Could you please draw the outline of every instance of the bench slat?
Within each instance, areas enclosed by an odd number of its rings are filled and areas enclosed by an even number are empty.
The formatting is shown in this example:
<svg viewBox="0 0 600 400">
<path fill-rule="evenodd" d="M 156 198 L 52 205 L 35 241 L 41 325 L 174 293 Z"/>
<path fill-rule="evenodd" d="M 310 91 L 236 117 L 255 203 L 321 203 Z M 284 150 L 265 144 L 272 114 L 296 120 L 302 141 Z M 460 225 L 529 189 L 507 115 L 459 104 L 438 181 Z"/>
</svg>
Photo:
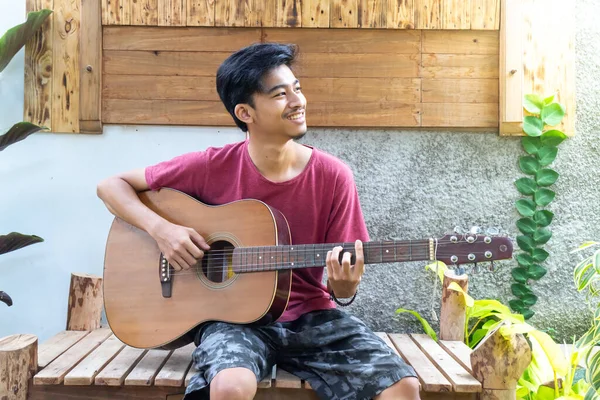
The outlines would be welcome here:
<svg viewBox="0 0 600 400">
<path fill-rule="evenodd" d="M 82 361 L 65 376 L 64 381 L 64 385 L 89 385 L 93 383 L 95 377 L 101 369 L 105 366 L 122 350 L 125 345 L 113 335 L 112 335 Z"/>
<path fill-rule="evenodd" d="M 72 369 L 85 357 L 109 337 L 112 333 L 110 329 L 106 328 L 101 328 L 91 332 L 81 340 L 70 348 L 46 367 L 34 376 L 33 385 L 44 385 L 58 384 L 62 383 L 65 375 Z"/>
<path fill-rule="evenodd" d="M 119 386 L 122 385 L 126 377 L 145 354 L 147 350 L 126 346 L 95 378 L 95 385 Z"/>
<path fill-rule="evenodd" d="M 38 366 L 41 370 L 44 368 L 59 356 L 83 338 L 88 335 L 89 331 L 62 331 L 38 346 Z"/>
<path fill-rule="evenodd" d="M 460 364 L 473 376 L 473 371 L 471 365 L 470 355 L 472 351 L 464 342 L 458 341 L 450 341 L 440 340 L 439 345 L 443 348 Z"/>
<path fill-rule="evenodd" d="M 414 368 L 419 378 L 422 387 L 425 392 L 445 392 L 452 391 L 452 385 L 411 339 L 407 334 L 389 334 L 390 338 L 404 360 Z"/>
<path fill-rule="evenodd" d="M 438 368 L 443 375 L 452 383 L 455 392 L 466 392 L 468 393 L 481 392 L 482 388 L 481 383 L 472 376 L 428 335 L 424 334 L 411 334 L 411 337 L 417 345 Z"/>
<path fill-rule="evenodd" d="M 280 368 L 276 368 L 276 378 L 274 384 L 275 387 L 280 388 L 293 388 L 302 389 L 302 382 L 299 378 L 292 374 Z"/>
<path fill-rule="evenodd" d="M 272 382 L 276 377 L 276 366 L 273 366 L 271 373 L 271 374 L 266 377 L 258 383 L 258 388 L 271 388 L 272 384 Z"/>
<path fill-rule="evenodd" d="M 190 380 L 193 376 L 199 372 L 195 367 L 193 364 L 192 364 L 186 376 L 185 381 L 185 386 L 187 387 L 189 384 Z"/>
<path fill-rule="evenodd" d="M 125 381 L 125 386 L 150 386 L 152 385 L 157 374 L 171 353 L 169 350 L 150 349 L 126 378 Z"/>
<path fill-rule="evenodd" d="M 165 386 L 178 387 L 182 386 L 186 376 L 187 371 L 191 364 L 192 360 L 192 354 L 196 347 L 194 343 L 191 343 L 183 347 L 176 349 L 171 355 L 156 377 L 154 384 L 156 386 Z"/>
</svg>

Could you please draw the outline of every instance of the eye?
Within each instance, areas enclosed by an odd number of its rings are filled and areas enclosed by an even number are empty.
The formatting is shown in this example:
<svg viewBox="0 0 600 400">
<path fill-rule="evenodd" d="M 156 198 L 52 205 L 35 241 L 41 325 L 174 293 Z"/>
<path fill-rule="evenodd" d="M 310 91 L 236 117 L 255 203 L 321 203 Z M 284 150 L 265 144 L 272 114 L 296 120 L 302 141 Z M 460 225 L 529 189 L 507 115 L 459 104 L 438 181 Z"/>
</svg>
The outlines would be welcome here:
<svg viewBox="0 0 600 400">
<path fill-rule="evenodd" d="M 299 92 L 300 92 L 302 88 L 299 86 L 298 87 L 297 86 L 295 90 Z"/>
<path fill-rule="evenodd" d="M 283 91 L 278 93 L 274 96 L 277 97 L 287 94 L 285 92 L 285 91 Z"/>
</svg>

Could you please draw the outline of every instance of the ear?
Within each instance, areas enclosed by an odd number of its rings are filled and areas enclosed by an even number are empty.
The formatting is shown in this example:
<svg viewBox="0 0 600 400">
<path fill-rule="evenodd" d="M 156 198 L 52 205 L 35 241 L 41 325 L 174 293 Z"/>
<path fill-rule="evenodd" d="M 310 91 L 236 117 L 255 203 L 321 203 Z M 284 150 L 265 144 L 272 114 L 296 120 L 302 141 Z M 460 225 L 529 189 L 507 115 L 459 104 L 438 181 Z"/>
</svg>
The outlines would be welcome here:
<svg viewBox="0 0 600 400">
<path fill-rule="evenodd" d="M 250 105 L 246 104 L 237 104 L 235 107 L 234 112 L 235 116 L 244 123 L 249 124 L 253 122 L 254 110 Z"/>
</svg>

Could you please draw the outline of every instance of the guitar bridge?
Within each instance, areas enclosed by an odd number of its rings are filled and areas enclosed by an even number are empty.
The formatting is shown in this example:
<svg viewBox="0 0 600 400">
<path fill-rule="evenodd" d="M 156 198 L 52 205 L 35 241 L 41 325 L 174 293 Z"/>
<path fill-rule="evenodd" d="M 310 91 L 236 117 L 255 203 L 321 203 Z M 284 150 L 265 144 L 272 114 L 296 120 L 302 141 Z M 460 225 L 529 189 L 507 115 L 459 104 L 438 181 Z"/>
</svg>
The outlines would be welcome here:
<svg viewBox="0 0 600 400">
<path fill-rule="evenodd" d="M 172 267 L 161 252 L 159 260 L 159 277 L 161 284 L 162 296 L 165 298 L 170 298 L 172 294 Z"/>
</svg>

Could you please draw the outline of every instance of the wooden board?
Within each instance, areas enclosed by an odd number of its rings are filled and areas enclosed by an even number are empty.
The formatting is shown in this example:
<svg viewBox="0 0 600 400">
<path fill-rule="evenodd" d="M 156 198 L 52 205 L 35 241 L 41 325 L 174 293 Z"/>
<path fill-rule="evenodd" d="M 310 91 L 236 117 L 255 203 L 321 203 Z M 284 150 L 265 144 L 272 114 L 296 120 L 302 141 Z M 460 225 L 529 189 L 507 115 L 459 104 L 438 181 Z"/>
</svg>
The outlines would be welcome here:
<svg viewBox="0 0 600 400">
<path fill-rule="evenodd" d="M 70 348 L 46 367 L 33 377 L 33 385 L 50 384 L 61 384 L 66 374 L 72 369 L 85 357 L 90 353 L 109 337 L 113 333 L 107 328 L 101 328 L 91 332 L 91 333 Z"/>
<path fill-rule="evenodd" d="M 330 12 L 330 2 L 327 0 L 302 0 L 302 7 L 301 16 L 302 20 L 301 24 L 303 28 L 329 28 Z"/>
<path fill-rule="evenodd" d="M 470 358 L 471 350 L 464 342 L 458 341 L 451 341 L 441 340 L 437 343 L 449 354 L 470 373 L 473 374 Z"/>
<path fill-rule="evenodd" d="M 63 353 L 90 333 L 86 331 L 62 331 L 38 346 L 38 366 L 40 369 L 44 368 Z"/>
<path fill-rule="evenodd" d="M 201 52 L 135 51 L 124 51 L 104 50 L 104 74 L 111 74 L 165 75 L 170 76 L 174 75 L 189 76 L 215 76 L 217 70 L 220 65 L 229 55 L 229 53 Z"/>
<path fill-rule="evenodd" d="M 95 378 L 95 385 L 121 386 L 122 385 L 126 377 L 145 354 L 146 350 L 126 346 Z"/>
<path fill-rule="evenodd" d="M 185 381 L 184 383 L 186 387 L 188 386 L 192 377 L 199 372 L 195 367 L 193 364 L 192 364 L 187 374 L 186 373 Z"/>
<path fill-rule="evenodd" d="M 387 78 L 394 78 L 416 77 L 419 69 L 418 55 L 406 54 L 351 54 L 337 53 L 333 54 L 325 53 L 305 53 L 300 55 L 297 67 L 296 66 L 297 75 L 303 77 L 313 77 L 317 78 L 321 77 L 372 78 L 382 77 Z M 373 67 L 377 64 L 377 68 Z"/>
<path fill-rule="evenodd" d="M 441 29 L 441 23 L 440 19 L 441 9 L 441 0 L 415 0 L 415 29 Z"/>
<path fill-rule="evenodd" d="M 358 27 L 358 0 L 331 0 L 330 7 L 330 28 L 354 28 Z"/>
<path fill-rule="evenodd" d="M 50 15 L 25 46 L 25 59 L 24 64 L 25 70 L 23 119 L 34 124 L 51 128 L 52 124 L 52 92 L 53 76 L 52 72 L 53 58 L 53 25 L 54 15 Z M 53 9 L 54 0 L 26 0 L 26 12 L 37 11 L 45 8 Z"/>
<path fill-rule="evenodd" d="M 390 334 L 389 336 L 395 346 L 398 350 L 400 354 L 416 371 L 424 391 L 429 392 L 445 392 L 452 391 L 452 384 L 440 372 L 436 367 L 418 347 L 411 339 L 408 335 L 400 334 Z"/>
<path fill-rule="evenodd" d="M 184 381 L 187 373 L 192 361 L 192 354 L 196 347 L 194 343 L 189 344 L 173 351 L 173 352 L 158 374 L 155 379 L 154 385 L 159 386 L 164 386 L 181 387 Z"/>
<path fill-rule="evenodd" d="M 411 337 L 417 345 L 438 368 L 442 373 L 452 384 L 455 392 L 481 392 L 482 388 L 482 384 L 470 374 L 430 337 L 425 334 L 411 334 Z"/>
<path fill-rule="evenodd" d="M 81 11 L 81 23 L 80 42 L 79 47 L 81 60 L 79 101 L 80 105 L 79 112 L 79 121 L 97 121 L 99 130 L 90 130 L 89 122 L 83 126 L 80 122 L 80 131 L 87 133 L 102 133 L 102 129 L 100 124 L 101 102 L 102 50 L 102 38 L 101 9 L 100 0 L 91 0 L 82 2 Z"/>
<path fill-rule="evenodd" d="M 79 32 L 81 19 L 80 15 L 79 0 L 54 0 L 54 18 L 53 57 L 52 110 L 52 131 L 59 133 L 70 133 L 79 132 L 79 115 L 80 65 Z"/>
<path fill-rule="evenodd" d="M 134 1 L 130 1 L 130 8 L 131 18 L 130 23 L 131 25 L 154 26 L 158 25 L 158 0 L 136 0 Z"/>
<path fill-rule="evenodd" d="M 441 5 L 441 29 L 447 30 L 466 29 L 470 29 L 471 23 L 470 19 L 471 9 L 471 0 L 442 0 Z"/>
<path fill-rule="evenodd" d="M 245 13 L 244 12 L 244 2 L 237 0 L 220 0 L 215 2 L 215 26 L 225 26 L 229 27 L 238 26 L 244 26 Z"/>
<path fill-rule="evenodd" d="M 186 17 L 187 21 L 186 26 L 214 26 L 215 22 L 215 0 L 187 0 L 187 12 Z"/>
<path fill-rule="evenodd" d="M 170 355 L 172 351 L 164 350 L 160 350 L 152 349 L 147 352 L 141 360 L 127 376 L 124 383 L 127 386 L 150 386 L 154 384 L 154 379 Z"/>
<path fill-rule="evenodd" d="M 167 99 L 172 100 L 199 100 L 220 101 L 219 97 L 216 91 L 215 77 L 191 76 L 163 76 L 141 75 L 105 75 L 103 82 L 103 95 L 105 99 L 130 99 L 153 100 Z"/>
<path fill-rule="evenodd" d="M 423 31 L 423 41 L 422 45 L 423 53 L 452 54 L 480 54 L 493 55 L 497 56 L 499 51 L 499 33 L 496 31 L 473 31 L 459 30 L 457 31 Z"/>
<path fill-rule="evenodd" d="M 422 65 L 420 69 L 420 76 L 426 78 L 477 78 L 481 79 L 486 78 L 498 78 L 498 56 L 492 55 L 471 55 L 449 54 L 423 54 L 422 59 Z"/>
<path fill-rule="evenodd" d="M 261 39 L 260 29 L 191 27 L 185 28 L 151 27 L 105 27 L 103 35 L 103 50 L 136 50 L 159 51 L 183 51 L 206 52 L 224 52 L 231 53 Z"/>
<path fill-rule="evenodd" d="M 409 104 L 415 104 L 420 102 L 421 96 L 421 79 L 417 78 L 308 78 L 300 77 L 300 84 L 308 102 L 310 108 L 312 109 L 312 103 L 333 102 L 350 102 L 363 104 L 370 102 L 382 103 L 389 102 L 393 102 Z"/>
<path fill-rule="evenodd" d="M 300 27 L 302 20 L 301 16 L 302 6 L 300 0 L 276 0 L 276 17 L 275 26 L 280 27 Z"/>
<path fill-rule="evenodd" d="M 297 389 L 302 389 L 302 383 L 301 379 L 290 373 L 280 368 L 276 368 L 276 378 L 274 382 L 274 387 L 280 388 Z"/>
<path fill-rule="evenodd" d="M 319 103 L 313 102 L 308 104 L 306 118 L 310 126 L 334 127 L 345 126 L 368 127 L 387 127 L 410 126 L 415 127 L 420 126 L 420 105 L 388 102 L 370 103 L 360 104 L 359 108 L 355 103 L 348 102 L 328 103 Z"/>
<path fill-rule="evenodd" d="M 102 14 L 102 25 L 128 25 L 131 21 L 131 12 L 130 5 L 128 0 L 101 0 Z M 55 0 L 55 3 L 59 0 Z"/>
<path fill-rule="evenodd" d="M 522 133 L 521 123 L 523 119 L 523 47 L 524 43 L 522 17 L 521 0 L 502 0 L 502 11 L 500 33 L 500 46 L 499 50 L 500 58 L 499 70 L 500 104 L 500 134 L 515 133 L 514 125 L 518 124 L 517 133 Z"/>
<path fill-rule="evenodd" d="M 186 17 L 187 7 L 186 0 L 158 0 L 158 26 L 185 26 L 187 21 L 187 15 Z"/>
<path fill-rule="evenodd" d="M 386 27 L 389 29 L 415 29 L 415 21 L 414 0 L 387 0 L 387 20 Z"/>
<path fill-rule="evenodd" d="M 426 127 L 481 127 L 498 128 L 498 103 L 422 103 L 422 121 L 421 126 Z"/>
<path fill-rule="evenodd" d="M 358 28 L 369 28 L 373 29 L 378 28 L 387 28 L 387 12 L 388 11 L 386 2 L 382 2 L 381 0 L 358 0 Z"/>
<path fill-rule="evenodd" d="M 500 0 L 471 0 L 471 29 L 476 30 L 482 30 L 486 29 L 491 30 L 499 30 L 500 12 Z"/>
<path fill-rule="evenodd" d="M 422 98 L 424 103 L 499 103 L 498 94 L 498 79 L 436 79 L 422 78 Z"/>
<path fill-rule="evenodd" d="M 259 389 L 270 388 L 272 387 L 272 385 L 276 378 L 276 365 L 274 365 L 272 369 L 271 374 L 268 375 L 257 384 L 257 385 Z"/>
<path fill-rule="evenodd" d="M 91 353 L 65 376 L 64 381 L 64 385 L 89 385 L 93 383 L 95 378 L 99 371 L 103 369 L 123 348 L 125 345 L 113 335 L 112 335 Z"/>
</svg>

